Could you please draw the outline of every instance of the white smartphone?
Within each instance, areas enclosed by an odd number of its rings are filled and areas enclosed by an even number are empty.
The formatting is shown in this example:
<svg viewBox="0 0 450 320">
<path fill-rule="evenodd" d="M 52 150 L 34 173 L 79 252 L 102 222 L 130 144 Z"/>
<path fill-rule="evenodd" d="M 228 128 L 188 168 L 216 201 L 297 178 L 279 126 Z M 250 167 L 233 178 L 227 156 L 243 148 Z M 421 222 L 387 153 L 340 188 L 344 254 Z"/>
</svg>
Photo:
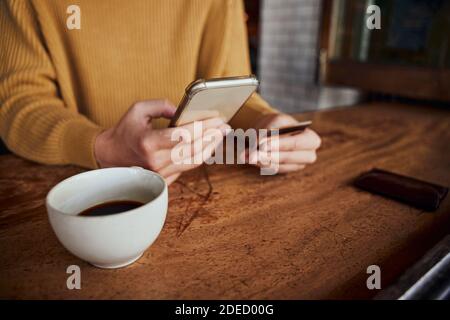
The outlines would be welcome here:
<svg viewBox="0 0 450 320">
<path fill-rule="evenodd" d="M 200 79 L 193 82 L 187 87 L 184 96 L 179 105 L 176 113 L 170 122 L 170 126 L 174 127 L 186 124 L 191 122 L 213 117 L 221 117 L 225 122 L 229 122 L 232 118 L 256 90 L 258 88 L 259 82 L 255 76 L 252 75 L 248 76 L 209 79 L 208 80 Z"/>
</svg>

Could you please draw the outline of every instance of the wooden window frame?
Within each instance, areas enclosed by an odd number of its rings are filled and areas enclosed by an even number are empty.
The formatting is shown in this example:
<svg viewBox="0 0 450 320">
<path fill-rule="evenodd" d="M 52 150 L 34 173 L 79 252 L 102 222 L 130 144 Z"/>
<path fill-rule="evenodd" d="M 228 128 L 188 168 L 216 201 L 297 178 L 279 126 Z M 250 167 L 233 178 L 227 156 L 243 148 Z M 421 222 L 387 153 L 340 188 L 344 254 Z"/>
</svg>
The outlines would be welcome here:
<svg viewBox="0 0 450 320">
<path fill-rule="evenodd" d="M 403 96 L 410 98 L 443 101 L 450 101 L 450 69 L 412 66 L 404 66 L 393 64 L 371 63 L 359 62 L 355 60 L 334 59 L 330 58 L 330 50 L 333 50 L 332 46 L 334 41 L 331 30 L 333 26 L 333 4 L 334 0 L 322 0 L 322 13 L 320 37 L 319 41 L 320 63 L 320 68 L 319 79 L 322 84 L 330 85 L 356 87 L 363 90 Z"/>
</svg>

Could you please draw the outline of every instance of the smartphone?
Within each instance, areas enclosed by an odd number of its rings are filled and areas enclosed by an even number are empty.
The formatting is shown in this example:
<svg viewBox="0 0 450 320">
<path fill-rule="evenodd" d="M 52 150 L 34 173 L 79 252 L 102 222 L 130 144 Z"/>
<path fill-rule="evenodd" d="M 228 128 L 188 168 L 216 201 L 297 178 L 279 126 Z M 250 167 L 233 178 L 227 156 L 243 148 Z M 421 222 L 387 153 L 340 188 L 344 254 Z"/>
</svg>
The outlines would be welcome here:
<svg viewBox="0 0 450 320">
<path fill-rule="evenodd" d="M 244 104 L 256 90 L 258 88 L 259 82 L 254 75 L 247 76 L 207 79 L 209 80 L 200 79 L 193 82 L 188 86 L 175 114 L 170 123 L 171 128 L 195 121 L 202 120 L 213 117 L 221 117 L 225 122 L 229 122 Z"/>
</svg>

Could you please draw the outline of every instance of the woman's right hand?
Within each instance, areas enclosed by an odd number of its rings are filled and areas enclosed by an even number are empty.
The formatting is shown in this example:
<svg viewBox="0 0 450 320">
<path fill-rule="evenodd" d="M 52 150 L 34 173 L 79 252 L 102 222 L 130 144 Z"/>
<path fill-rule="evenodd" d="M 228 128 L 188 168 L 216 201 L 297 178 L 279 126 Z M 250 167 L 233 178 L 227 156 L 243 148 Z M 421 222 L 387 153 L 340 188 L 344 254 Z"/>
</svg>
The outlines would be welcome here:
<svg viewBox="0 0 450 320">
<path fill-rule="evenodd" d="M 187 164 L 175 164 L 171 159 L 172 150 L 179 142 L 172 139 L 175 128 L 153 129 L 151 120 L 159 117 L 171 118 L 177 109 L 167 100 L 148 100 L 135 103 L 126 113 L 115 127 L 106 130 L 97 136 L 94 149 L 96 159 L 100 167 L 139 166 L 157 172 L 163 176 L 169 184 L 176 180 L 181 173 L 201 165 L 193 159 L 199 156 L 191 153 L 192 161 L 182 162 Z M 201 150 L 203 161 L 211 156 L 217 146 L 222 142 L 215 139 L 211 142 L 210 137 L 205 139 L 208 129 L 219 129 L 224 137 L 229 126 L 221 118 L 212 118 L 202 121 L 202 132 L 198 139 L 185 142 L 189 144 L 192 151 Z M 191 137 L 195 137 L 194 132 L 194 123 L 179 127 L 189 131 Z"/>
</svg>

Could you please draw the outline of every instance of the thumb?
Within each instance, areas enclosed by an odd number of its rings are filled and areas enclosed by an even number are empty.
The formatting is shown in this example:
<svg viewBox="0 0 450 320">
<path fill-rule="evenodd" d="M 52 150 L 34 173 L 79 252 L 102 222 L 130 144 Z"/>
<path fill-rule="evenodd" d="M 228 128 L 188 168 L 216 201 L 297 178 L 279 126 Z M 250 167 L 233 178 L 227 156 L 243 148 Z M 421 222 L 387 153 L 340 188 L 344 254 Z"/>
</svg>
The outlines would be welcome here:
<svg viewBox="0 0 450 320">
<path fill-rule="evenodd" d="M 167 118 L 172 118 L 176 111 L 176 107 L 168 100 L 145 100 L 137 103 L 133 108 L 136 113 L 136 116 L 141 117 L 154 118 L 158 118 L 162 117 Z"/>
</svg>

